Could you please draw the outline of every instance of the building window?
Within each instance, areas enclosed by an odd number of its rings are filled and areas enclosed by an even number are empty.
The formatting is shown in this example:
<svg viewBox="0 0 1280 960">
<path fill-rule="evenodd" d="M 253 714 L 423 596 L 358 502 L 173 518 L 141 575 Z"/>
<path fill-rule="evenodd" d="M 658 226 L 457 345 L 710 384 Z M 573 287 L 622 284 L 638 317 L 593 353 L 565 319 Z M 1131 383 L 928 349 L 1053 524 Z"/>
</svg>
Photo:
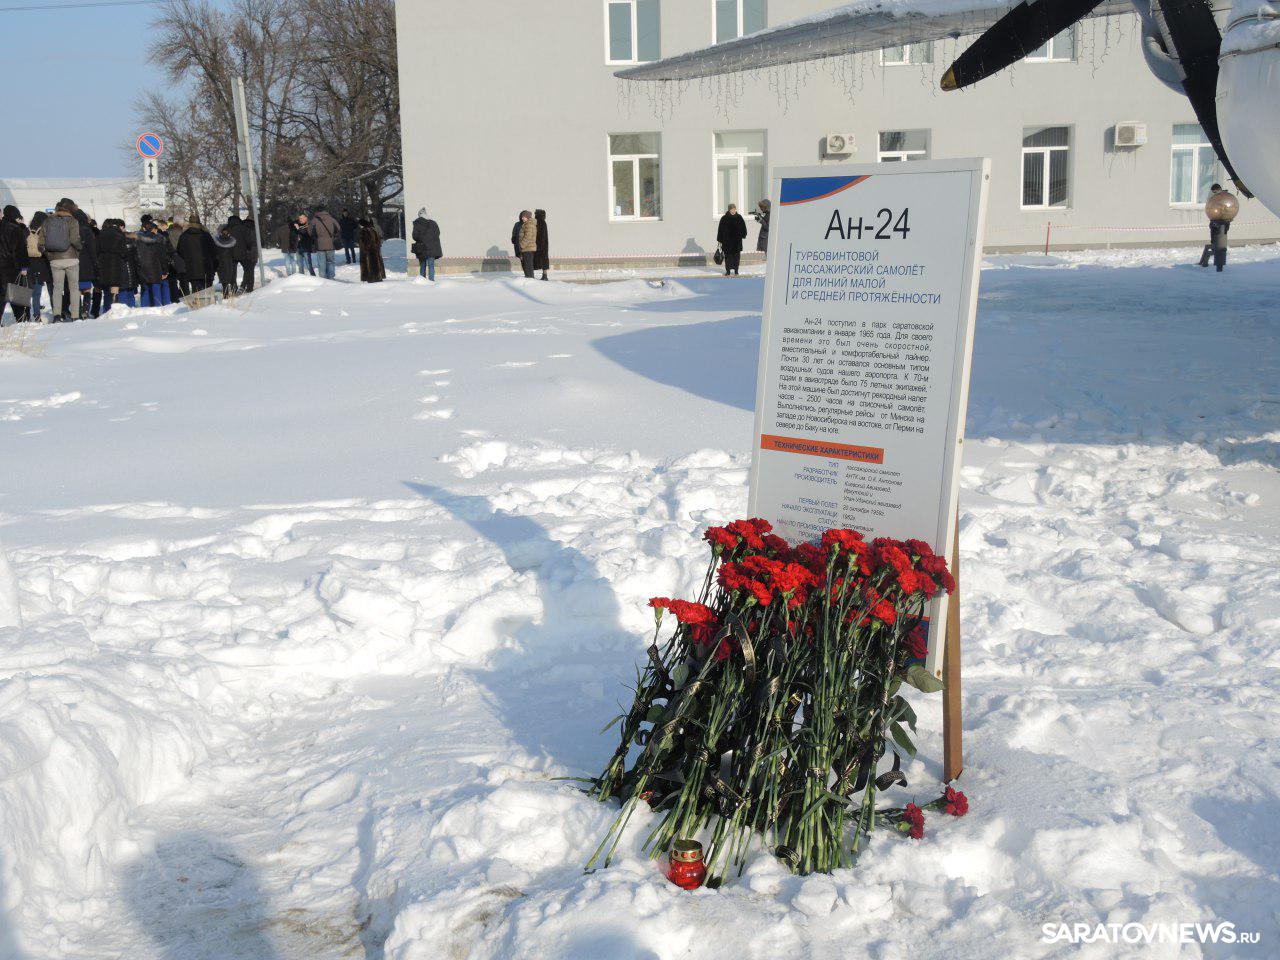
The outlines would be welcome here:
<svg viewBox="0 0 1280 960">
<path fill-rule="evenodd" d="M 712 0 L 713 10 L 713 42 L 720 43 L 762 30 L 767 24 L 767 0 Z"/>
<path fill-rule="evenodd" d="M 933 46 L 931 41 L 926 42 L 882 48 L 880 52 L 880 63 L 884 65 L 932 64 L 933 60 Z"/>
<path fill-rule="evenodd" d="M 1211 185 L 1221 177 L 1216 153 L 1198 123 L 1185 123 L 1173 125 L 1171 170 L 1170 203 L 1174 205 L 1196 205 L 1204 203 L 1208 199 Z"/>
<path fill-rule="evenodd" d="M 1025 210 L 1066 207 L 1068 202 L 1070 130 L 1067 126 L 1028 128 L 1024 130 L 1022 153 L 1022 206 Z"/>
<path fill-rule="evenodd" d="M 661 184 L 660 133 L 640 133 L 636 134 L 613 134 L 609 136 L 610 198 L 610 219 L 620 221 L 656 220 L 661 218 Z"/>
<path fill-rule="evenodd" d="M 623 64 L 649 62 L 660 59 L 660 27 L 659 0 L 605 0 L 606 22 L 606 59 L 608 64 Z"/>
<path fill-rule="evenodd" d="M 929 153 L 930 132 L 926 130 L 910 130 L 906 131 L 883 131 L 879 133 L 878 162 L 896 162 L 928 159 Z"/>
<path fill-rule="evenodd" d="M 1068 62 L 1076 60 L 1076 47 L 1075 28 L 1071 27 L 1056 35 L 1043 45 L 1023 58 L 1028 62 Z"/>
<path fill-rule="evenodd" d="M 765 131 L 734 131 L 714 134 L 715 193 L 713 214 L 718 217 L 732 202 L 744 213 L 755 209 L 759 200 L 767 198 L 765 151 Z"/>
</svg>

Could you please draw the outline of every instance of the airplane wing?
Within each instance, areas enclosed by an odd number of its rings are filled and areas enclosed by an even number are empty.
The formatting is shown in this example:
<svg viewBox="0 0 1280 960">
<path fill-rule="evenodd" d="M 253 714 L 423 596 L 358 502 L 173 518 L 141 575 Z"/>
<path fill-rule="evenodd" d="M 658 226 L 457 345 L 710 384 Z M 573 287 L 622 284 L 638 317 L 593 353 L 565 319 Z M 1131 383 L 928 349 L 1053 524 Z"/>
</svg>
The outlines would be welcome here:
<svg viewBox="0 0 1280 960">
<path fill-rule="evenodd" d="M 684 80 L 877 50 L 887 47 L 978 34 L 997 22 L 1016 5 L 1015 0 L 860 0 L 828 11 L 802 18 L 730 41 L 660 60 L 620 70 L 615 76 L 632 80 L 665 81 Z M 1102 16 L 1133 11 L 1130 0 L 1103 0 L 1089 15 Z"/>
</svg>

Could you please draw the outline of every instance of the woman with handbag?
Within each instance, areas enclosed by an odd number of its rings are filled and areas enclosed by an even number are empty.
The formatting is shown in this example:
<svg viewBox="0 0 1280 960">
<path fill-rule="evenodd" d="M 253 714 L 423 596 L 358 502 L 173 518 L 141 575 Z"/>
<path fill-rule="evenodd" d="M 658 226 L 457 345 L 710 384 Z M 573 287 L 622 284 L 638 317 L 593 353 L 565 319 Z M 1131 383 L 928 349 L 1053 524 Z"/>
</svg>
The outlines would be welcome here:
<svg viewBox="0 0 1280 960">
<path fill-rule="evenodd" d="M 11 205 L 6 205 L 0 218 L 0 322 L 2 322 L 5 304 L 10 303 L 16 323 L 28 320 L 31 297 L 26 278 L 28 266 L 27 229 L 17 208 Z"/>
<path fill-rule="evenodd" d="M 720 220 L 717 236 L 719 251 L 723 253 L 723 263 L 726 276 L 738 275 L 743 243 L 747 235 L 746 222 L 738 212 L 735 204 L 729 204 L 727 210 Z"/>
</svg>

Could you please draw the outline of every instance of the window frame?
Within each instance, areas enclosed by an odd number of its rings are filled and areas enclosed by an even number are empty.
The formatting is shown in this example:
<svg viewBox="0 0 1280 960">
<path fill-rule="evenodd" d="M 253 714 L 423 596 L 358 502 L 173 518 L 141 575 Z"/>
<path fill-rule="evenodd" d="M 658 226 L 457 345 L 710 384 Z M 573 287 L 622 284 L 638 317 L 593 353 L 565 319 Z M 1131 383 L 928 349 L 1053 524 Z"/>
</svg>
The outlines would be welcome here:
<svg viewBox="0 0 1280 960">
<path fill-rule="evenodd" d="M 603 0 L 603 14 L 604 48 L 605 65 L 610 66 L 636 65 L 655 61 L 639 59 L 639 33 L 638 12 L 639 4 L 638 0 Z M 631 58 L 624 60 L 616 60 L 612 58 L 612 46 L 610 14 L 610 6 L 625 4 L 630 8 L 631 26 Z M 659 22 L 661 22 L 661 16 L 659 11 Z"/>
<path fill-rule="evenodd" d="M 1070 208 L 1073 194 L 1072 185 L 1073 166 L 1071 153 L 1074 141 L 1073 128 L 1070 124 L 1049 123 L 1036 126 L 1040 129 L 1062 128 L 1067 132 L 1067 144 L 1063 146 L 1037 146 L 1033 147 L 1021 146 L 1020 176 L 1018 183 L 1020 210 L 1027 211 L 1062 210 Z M 1045 202 L 1041 204 L 1028 205 L 1025 201 L 1027 158 L 1029 154 L 1043 154 L 1043 184 L 1042 197 Z M 1059 204 L 1049 203 L 1051 155 L 1055 151 L 1065 152 L 1066 156 L 1066 176 L 1067 188 L 1065 201 Z M 1026 136 L 1026 130 L 1032 128 L 1024 127 L 1023 140 Z"/>
<path fill-rule="evenodd" d="M 1042 57 L 1029 54 L 1022 58 L 1022 62 L 1042 64 L 1047 63 L 1076 63 L 1078 59 L 1079 38 L 1076 24 L 1050 38 L 1045 45 L 1048 51 L 1047 56 Z M 1070 57 L 1055 56 L 1055 42 L 1061 34 L 1071 32 L 1072 44 L 1072 52 Z"/>
<path fill-rule="evenodd" d="M 927 66 L 933 63 L 932 41 L 924 41 L 916 43 L 909 43 L 893 45 L 903 49 L 904 59 L 900 60 L 889 60 L 885 59 L 885 53 L 888 48 L 880 48 L 879 53 L 880 65 L 889 67 L 906 66 Z M 925 46 L 929 48 L 928 60 L 913 60 L 911 56 L 911 49 Z"/>
<path fill-rule="evenodd" d="M 888 130 L 877 131 L 877 162 L 910 162 L 914 159 L 919 160 L 927 160 L 931 158 L 932 148 L 932 139 L 931 128 L 909 128 L 911 129 Z M 882 150 L 881 145 L 881 137 L 885 134 L 899 133 L 906 134 L 920 132 L 925 133 L 925 140 L 926 144 L 924 150 Z M 895 156 L 896 160 L 886 161 L 885 156 Z"/>
<path fill-rule="evenodd" d="M 743 211 L 755 209 L 754 205 L 748 209 L 745 205 L 746 175 L 746 163 L 747 158 L 760 157 L 767 189 L 768 185 L 768 167 L 767 163 L 768 143 L 768 133 L 766 129 L 745 129 L 743 130 L 714 130 L 711 135 L 712 184 L 713 218 L 718 221 L 731 199 L 737 206 L 740 214 L 747 216 Z M 731 151 L 722 153 L 717 150 L 716 143 L 717 134 L 760 134 L 763 139 L 763 145 L 761 151 Z M 719 164 L 722 159 L 738 159 L 738 198 L 723 198 L 719 196 Z"/>
<path fill-rule="evenodd" d="M 710 0 L 712 10 L 711 25 L 711 44 L 716 45 L 738 39 L 746 35 L 744 31 L 745 9 L 744 0 L 734 0 L 736 13 L 735 37 L 722 41 L 718 39 L 718 0 Z M 765 16 L 766 21 L 765 29 L 768 25 L 767 4 Z"/>
<path fill-rule="evenodd" d="M 1215 150 L 1204 132 L 1202 124 L 1194 121 L 1183 123 L 1174 123 L 1172 127 L 1195 125 L 1200 128 L 1201 140 L 1193 144 L 1180 144 L 1171 142 L 1170 161 L 1169 206 L 1176 209 L 1198 209 L 1205 203 L 1208 197 L 1203 200 L 1178 201 L 1174 199 L 1174 157 L 1180 151 L 1190 152 L 1192 156 L 1192 170 L 1191 179 L 1193 190 L 1200 181 L 1200 158 L 1201 150 L 1206 147 L 1213 151 L 1213 165 L 1215 172 L 1213 180 L 1221 181 L 1220 161 Z M 1173 133 L 1171 128 L 1171 141 Z"/>
<path fill-rule="evenodd" d="M 616 223 L 659 222 L 663 219 L 662 206 L 664 168 L 662 162 L 662 131 L 613 131 L 606 134 L 606 155 L 609 222 Z M 632 215 L 615 215 L 616 195 L 614 173 L 615 162 L 629 161 L 631 165 L 633 195 L 636 212 Z M 640 174 L 640 162 L 644 159 L 652 159 L 657 161 L 658 205 L 659 213 L 655 216 L 643 216 Z M 611 139 L 615 136 L 638 136 L 650 135 L 658 137 L 657 153 L 643 153 L 613 154 Z"/>
</svg>

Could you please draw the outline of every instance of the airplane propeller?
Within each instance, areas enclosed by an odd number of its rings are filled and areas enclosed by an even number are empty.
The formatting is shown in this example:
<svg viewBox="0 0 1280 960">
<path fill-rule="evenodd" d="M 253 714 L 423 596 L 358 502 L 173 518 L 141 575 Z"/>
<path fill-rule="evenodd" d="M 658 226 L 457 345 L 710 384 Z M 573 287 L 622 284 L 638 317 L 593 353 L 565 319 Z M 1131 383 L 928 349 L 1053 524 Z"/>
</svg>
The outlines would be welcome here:
<svg viewBox="0 0 1280 960">
<path fill-rule="evenodd" d="M 941 81 L 942 89 L 949 91 L 964 88 L 1014 64 L 1090 13 L 1101 4 L 1102 0 L 1039 0 L 1020 3 L 984 32 L 947 70 Z M 1183 74 L 1181 83 L 1205 134 L 1234 184 L 1245 197 L 1253 196 L 1236 174 L 1222 143 L 1217 118 L 1216 94 L 1221 36 L 1207 0 L 1162 0 L 1160 7 Z"/>
</svg>

